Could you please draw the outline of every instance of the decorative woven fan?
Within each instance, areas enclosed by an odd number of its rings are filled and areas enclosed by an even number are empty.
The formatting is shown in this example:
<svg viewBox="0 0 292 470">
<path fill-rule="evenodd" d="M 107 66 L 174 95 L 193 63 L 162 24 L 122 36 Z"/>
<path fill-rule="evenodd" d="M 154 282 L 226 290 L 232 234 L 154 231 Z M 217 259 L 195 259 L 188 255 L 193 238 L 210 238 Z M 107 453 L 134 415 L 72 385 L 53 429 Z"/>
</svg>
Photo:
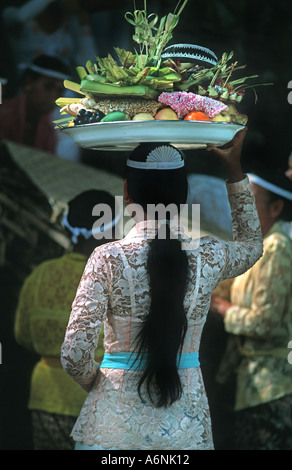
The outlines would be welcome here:
<svg viewBox="0 0 292 470">
<path fill-rule="evenodd" d="M 168 146 L 160 146 L 151 151 L 147 157 L 146 161 L 149 162 L 181 162 L 182 160 L 181 153 L 180 155 L 179 151 L 172 147 Z"/>
<path fill-rule="evenodd" d="M 214 66 L 218 63 L 218 59 L 214 52 L 207 48 L 202 46 L 189 44 L 177 44 L 166 47 L 161 55 L 162 59 L 167 59 L 169 58 L 175 61 L 176 60 L 183 62 L 187 62 L 198 61 L 206 66 Z"/>
</svg>

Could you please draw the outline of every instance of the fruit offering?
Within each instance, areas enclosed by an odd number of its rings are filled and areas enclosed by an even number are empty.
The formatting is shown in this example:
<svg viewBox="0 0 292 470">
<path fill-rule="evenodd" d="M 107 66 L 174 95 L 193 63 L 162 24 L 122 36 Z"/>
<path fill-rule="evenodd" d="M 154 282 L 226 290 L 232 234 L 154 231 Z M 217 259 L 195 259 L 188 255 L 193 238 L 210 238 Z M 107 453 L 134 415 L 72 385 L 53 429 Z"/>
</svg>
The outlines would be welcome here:
<svg viewBox="0 0 292 470">
<path fill-rule="evenodd" d="M 84 108 L 79 111 L 77 115 L 73 121 L 74 125 L 86 124 L 100 122 L 104 116 L 105 115 L 101 112 L 97 111 L 98 112 L 93 112 L 86 110 Z"/>
<path fill-rule="evenodd" d="M 228 110 L 227 106 L 221 102 L 210 98 L 201 96 L 197 94 L 182 92 L 175 92 L 173 93 L 163 93 L 159 96 L 158 100 L 162 103 L 170 107 L 175 110 L 179 118 L 181 119 L 189 113 L 193 111 L 201 111 L 205 113 L 209 118 L 213 118 L 222 111 Z"/>
<path fill-rule="evenodd" d="M 104 58 L 96 57 L 96 62 L 87 61 L 86 65 L 77 67 L 80 83 L 64 80 L 64 87 L 77 93 L 80 98 L 59 98 L 56 102 L 65 118 L 54 122 L 58 125 L 78 126 L 82 124 L 101 123 L 116 121 L 159 120 L 200 120 L 216 122 L 228 122 L 245 125 L 249 118 L 237 110 L 248 88 L 255 89 L 256 84 L 249 82 L 258 77 L 255 75 L 233 79 L 234 74 L 246 67 L 232 61 L 234 53 L 224 53 L 220 59 L 209 49 L 200 45 L 182 44 L 167 45 L 171 39 L 173 31 L 188 0 L 179 1 L 174 13 L 170 13 L 159 20 L 157 14 L 147 14 L 145 1 L 145 9 L 126 13 L 125 18 L 134 28 L 133 40 L 139 45 L 135 49 L 135 53 L 115 47 L 116 60 L 111 54 Z"/>
<path fill-rule="evenodd" d="M 124 112 L 120 111 L 114 111 L 104 116 L 101 120 L 101 122 L 107 122 L 122 121 L 126 121 L 130 119 L 128 117 Z"/>
<path fill-rule="evenodd" d="M 208 121 L 210 121 L 210 118 L 204 112 L 196 111 L 192 111 L 192 112 L 186 115 L 184 119 L 187 120 Z"/>
</svg>

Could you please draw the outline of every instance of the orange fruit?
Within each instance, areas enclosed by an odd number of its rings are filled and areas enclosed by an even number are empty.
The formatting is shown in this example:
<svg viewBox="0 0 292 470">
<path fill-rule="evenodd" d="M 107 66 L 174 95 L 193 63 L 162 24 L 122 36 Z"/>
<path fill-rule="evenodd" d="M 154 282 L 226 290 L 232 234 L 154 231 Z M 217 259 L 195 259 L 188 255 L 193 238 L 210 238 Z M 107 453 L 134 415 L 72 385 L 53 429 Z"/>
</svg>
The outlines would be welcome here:
<svg viewBox="0 0 292 470">
<path fill-rule="evenodd" d="M 210 118 L 205 113 L 198 111 L 195 111 L 191 112 L 185 116 L 184 120 L 188 120 L 205 121 L 210 121 Z"/>
</svg>

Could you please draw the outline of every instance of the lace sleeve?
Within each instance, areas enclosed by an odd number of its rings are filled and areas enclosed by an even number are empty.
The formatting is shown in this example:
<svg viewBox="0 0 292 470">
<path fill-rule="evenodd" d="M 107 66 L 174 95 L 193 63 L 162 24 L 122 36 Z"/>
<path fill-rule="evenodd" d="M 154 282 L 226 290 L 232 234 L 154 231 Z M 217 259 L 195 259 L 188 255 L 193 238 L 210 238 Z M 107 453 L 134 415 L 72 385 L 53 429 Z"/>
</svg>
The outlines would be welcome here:
<svg viewBox="0 0 292 470">
<path fill-rule="evenodd" d="M 78 383 L 87 391 L 90 391 L 94 381 L 98 372 L 98 365 L 94 360 L 94 355 L 102 325 L 104 319 L 107 311 L 109 288 L 109 277 L 104 259 L 97 248 L 91 256 L 88 261 L 84 271 L 74 300 L 72 305 L 72 309 L 61 351 L 61 360 L 64 370 Z"/>
<path fill-rule="evenodd" d="M 226 242 L 222 244 L 225 251 L 225 266 L 221 280 L 238 276 L 250 268 L 262 256 L 263 250 L 263 242 L 261 229 L 253 195 L 250 188 L 247 176 L 242 181 L 235 183 L 227 184 L 228 197 L 231 209 L 232 221 L 233 242 Z"/>
</svg>

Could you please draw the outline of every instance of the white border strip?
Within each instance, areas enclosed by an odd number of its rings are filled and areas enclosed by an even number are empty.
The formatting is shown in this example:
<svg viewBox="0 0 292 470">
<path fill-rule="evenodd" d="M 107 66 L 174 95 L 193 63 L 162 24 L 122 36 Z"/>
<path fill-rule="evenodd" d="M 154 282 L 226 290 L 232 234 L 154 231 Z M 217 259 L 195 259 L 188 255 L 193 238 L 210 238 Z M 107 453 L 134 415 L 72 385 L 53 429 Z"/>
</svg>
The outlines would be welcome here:
<svg viewBox="0 0 292 470">
<path fill-rule="evenodd" d="M 292 201 L 292 192 L 283 189 L 271 183 L 270 183 L 256 175 L 247 173 L 247 175 L 250 181 L 272 192 L 289 200 Z"/>
<path fill-rule="evenodd" d="M 140 162 L 128 159 L 127 162 L 127 166 L 130 167 L 140 169 L 153 169 L 160 170 L 175 169 L 182 168 L 184 165 L 184 161 L 182 160 L 179 162 Z"/>
</svg>

